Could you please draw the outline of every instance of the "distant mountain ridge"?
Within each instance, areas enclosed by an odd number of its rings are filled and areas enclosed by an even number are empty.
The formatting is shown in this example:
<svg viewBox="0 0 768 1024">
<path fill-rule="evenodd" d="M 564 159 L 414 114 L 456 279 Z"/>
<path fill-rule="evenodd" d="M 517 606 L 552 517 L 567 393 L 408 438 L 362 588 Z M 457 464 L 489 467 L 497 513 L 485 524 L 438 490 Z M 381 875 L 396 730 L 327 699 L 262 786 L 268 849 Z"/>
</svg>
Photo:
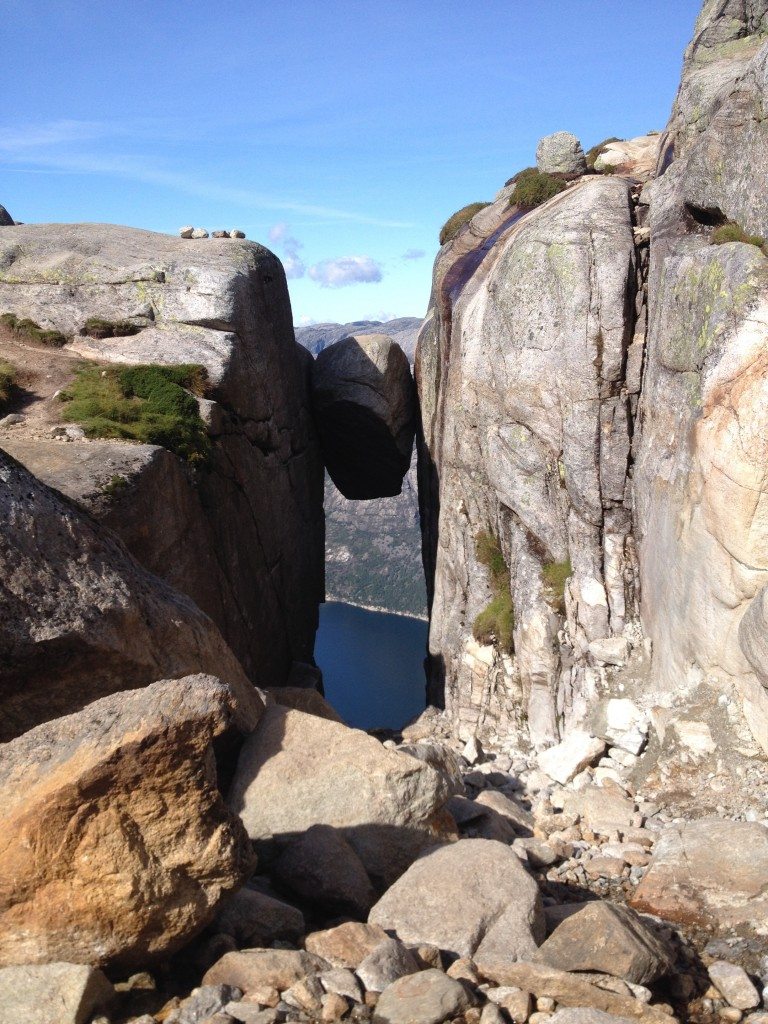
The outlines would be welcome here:
<svg viewBox="0 0 768 1024">
<path fill-rule="evenodd" d="M 366 320 L 356 321 L 344 324 L 325 323 L 294 327 L 297 342 L 316 356 L 331 345 L 351 335 L 369 333 L 379 333 L 386 334 L 398 343 L 408 357 L 410 363 L 413 364 L 416 340 L 424 319 L 417 317 L 404 317 L 386 321 Z"/>
<path fill-rule="evenodd" d="M 402 495 L 371 501 L 349 501 L 340 494 L 326 473 L 324 502 L 326 517 L 326 593 L 328 599 L 410 615 L 426 616 L 426 592 L 421 559 L 421 544 L 416 477 L 416 458 L 414 453 L 411 468 L 404 479 Z M 405 317 L 384 322 L 364 320 L 344 324 L 328 323 L 295 328 L 296 340 L 314 356 L 351 334 L 384 333 L 396 340 L 413 364 L 416 340 L 423 322 L 421 318 Z"/>
</svg>

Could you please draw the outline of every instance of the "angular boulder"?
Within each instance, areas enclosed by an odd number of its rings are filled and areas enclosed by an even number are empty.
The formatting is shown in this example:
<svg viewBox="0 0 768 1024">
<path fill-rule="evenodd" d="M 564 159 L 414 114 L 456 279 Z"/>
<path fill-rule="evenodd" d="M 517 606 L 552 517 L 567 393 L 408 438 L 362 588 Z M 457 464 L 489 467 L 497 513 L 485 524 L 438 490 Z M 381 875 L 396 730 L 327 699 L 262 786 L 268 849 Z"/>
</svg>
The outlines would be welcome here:
<svg viewBox="0 0 768 1024">
<path fill-rule="evenodd" d="M 278 879 L 293 892 L 311 904 L 331 912 L 346 913 L 364 919 L 375 900 L 375 893 L 362 862 L 341 832 L 328 825 L 314 825 L 289 845 L 279 858 L 274 869 Z"/>
<path fill-rule="evenodd" d="M 384 895 L 372 909 L 368 920 L 397 935 L 401 941 L 411 944 L 429 944 L 460 957 L 479 956 L 479 947 L 484 946 L 488 957 L 495 957 L 499 946 L 504 945 L 504 955 L 512 960 L 532 956 L 544 935 L 543 911 L 537 885 L 525 870 L 516 854 L 502 843 L 483 839 L 464 839 L 457 843 L 435 848 L 424 853 Z"/>
<path fill-rule="evenodd" d="M 672 970 L 674 959 L 670 949 L 639 916 L 626 907 L 600 901 L 589 903 L 565 919 L 544 942 L 535 956 L 536 960 L 567 971 L 586 971 L 609 974 L 636 984 L 646 985 Z"/>
<path fill-rule="evenodd" d="M 326 465 L 334 484 L 347 499 L 368 499 L 400 495 L 403 479 L 410 466 L 417 416 L 415 387 L 407 357 L 400 347 L 387 335 L 371 334 L 349 337 L 323 350 L 318 356 L 312 368 L 312 399 Z"/>
<path fill-rule="evenodd" d="M 227 953 L 207 971 L 203 979 L 203 985 L 227 984 L 235 986 L 247 994 L 252 991 L 266 987 L 282 992 L 309 975 L 328 969 L 330 965 L 321 958 L 301 950 L 256 948 Z"/>
<path fill-rule="evenodd" d="M 307 951 L 325 959 L 335 967 L 356 969 L 362 961 L 388 938 L 386 933 L 380 926 L 356 922 L 346 922 L 333 928 L 311 933 L 305 937 L 305 946 Z"/>
<path fill-rule="evenodd" d="M 634 908 L 681 924 L 701 926 L 724 932 L 735 927 L 763 934 L 768 926 L 768 897 L 764 894 L 768 874 L 768 828 L 759 823 L 704 819 L 679 826 L 669 826 L 656 842 L 648 871 L 635 890 L 629 902 Z"/>
<path fill-rule="evenodd" d="M 0 204 L 0 226 L 13 226 L 15 223 L 5 207 Z"/>
<path fill-rule="evenodd" d="M 460 983 L 435 968 L 398 979 L 383 991 L 377 1003 L 373 1018 L 375 1024 L 442 1024 L 446 1019 L 459 1017 L 475 1002 L 468 990 Z"/>
<path fill-rule="evenodd" d="M 116 537 L 62 495 L 46 486 L 0 448 L 0 516 L 5 526 L 0 535 L 0 741 L 8 740 L 50 718 L 70 713 L 107 694 L 197 672 L 213 673 L 235 688 L 245 708 L 254 700 L 253 688 L 213 622 L 188 599 L 142 568 Z"/>
<path fill-rule="evenodd" d="M 561 131 L 542 138 L 537 145 L 536 156 L 537 169 L 542 173 L 553 174 L 578 175 L 586 173 L 587 168 L 586 159 L 581 143 L 576 136 L 569 132 Z"/>
<path fill-rule="evenodd" d="M 303 915 L 296 907 L 256 890 L 244 887 L 229 897 L 221 904 L 214 923 L 215 933 L 232 936 L 240 947 L 269 946 L 276 940 L 296 940 L 305 933 L 305 923 Z"/>
<path fill-rule="evenodd" d="M 10 1024 L 87 1024 L 95 1012 L 106 1008 L 115 995 L 114 988 L 102 972 L 86 965 L 57 962 L 56 963 L 12 966 L 0 969 L 0 1017 Z"/>
<path fill-rule="evenodd" d="M 582 730 L 573 730 L 558 744 L 546 750 L 539 755 L 538 762 L 540 768 L 554 780 L 564 785 L 571 781 L 578 773 L 594 761 L 605 749 L 605 742 Z"/>
<path fill-rule="evenodd" d="M 239 739 L 238 711 L 232 689 L 213 677 L 197 675 L 103 698 L 76 714 L 39 726 L 0 748 L 0 965 L 63 961 L 138 967 L 176 950 L 212 919 L 221 896 L 240 885 L 254 862 L 248 838 L 238 818 L 228 811 L 217 788 L 217 764 Z"/>
<path fill-rule="evenodd" d="M 448 796 L 446 780 L 426 763 L 387 748 L 367 734 L 333 721 L 275 705 L 266 710 L 253 734 L 244 743 L 228 800 L 231 808 L 240 815 L 252 840 L 274 838 L 286 842 L 316 825 L 328 825 L 340 831 L 357 854 L 375 884 L 389 885 L 423 849 L 448 833 L 450 824 L 440 811 Z"/>
</svg>

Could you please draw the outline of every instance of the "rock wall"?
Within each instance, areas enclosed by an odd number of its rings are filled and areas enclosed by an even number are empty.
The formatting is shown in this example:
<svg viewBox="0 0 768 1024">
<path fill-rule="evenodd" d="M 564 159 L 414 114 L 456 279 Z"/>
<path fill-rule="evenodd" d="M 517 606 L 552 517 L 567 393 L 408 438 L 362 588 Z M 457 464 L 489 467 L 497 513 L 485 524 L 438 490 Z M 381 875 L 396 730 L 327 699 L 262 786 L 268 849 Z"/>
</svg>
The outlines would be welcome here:
<svg viewBox="0 0 768 1024">
<path fill-rule="evenodd" d="M 713 244 L 717 227 L 733 222 L 748 235 L 768 237 L 768 207 L 763 183 L 768 165 L 768 135 L 764 113 L 768 84 L 768 3 L 706 3 L 685 58 L 682 83 L 661 145 L 654 180 L 639 191 L 632 169 L 622 165 L 616 174 L 583 177 L 525 216 L 515 209 L 512 183 L 441 250 L 436 261 L 432 299 L 416 355 L 422 418 L 420 450 L 425 561 L 431 604 L 431 699 L 444 705 L 458 735 L 516 731 L 536 743 L 545 743 L 584 718 L 599 696 L 625 690 L 641 694 L 648 705 L 681 703 L 703 684 L 712 695 L 737 692 L 756 739 L 768 750 L 768 717 L 762 635 L 768 551 L 766 500 L 768 260 L 758 240 Z M 497 537 L 507 566 L 514 614 L 514 652 L 472 638 L 473 622 L 494 597 L 492 574 L 477 556 L 476 541 L 481 532 Z M 561 594 L 552 581 L 567 578 Z"/>
<path fill-rule="evenodd" d="M 215 622 L 253 680 L 262 686 L 283 684 L 293 661 L 311 661 L 319 600 L 323 600 L 323 470 L 308 402 L 308 356 L 295 345 L 284 273 L 279 260 L 256 243 L 231 240 L 187 240 L 112 225 L 31 225 L 5 228 L 0 245 L 0 309 L 58 330 L 71 338 L 60 355 L 112 363 L 200 363 L 207 369 L 212 392 L 201 408 L 213 443 L 211 467 L 193 474 L 175 458 L 153 447 L 106 442 L 73 442 L 66 458 L 55 453 L 48 439 L 19 427 L 4 431 L 2 442 L 36 474 L 85 505 L 120 535 L 143 564 L 192 597 Z M 88 317 L 130 321 L 141 329 L 135 335 L 97 340 L 80 334 Z M 113 501 L 104 502 L 104 486 L 117 474 L 129 484 Z"/>
</svg>

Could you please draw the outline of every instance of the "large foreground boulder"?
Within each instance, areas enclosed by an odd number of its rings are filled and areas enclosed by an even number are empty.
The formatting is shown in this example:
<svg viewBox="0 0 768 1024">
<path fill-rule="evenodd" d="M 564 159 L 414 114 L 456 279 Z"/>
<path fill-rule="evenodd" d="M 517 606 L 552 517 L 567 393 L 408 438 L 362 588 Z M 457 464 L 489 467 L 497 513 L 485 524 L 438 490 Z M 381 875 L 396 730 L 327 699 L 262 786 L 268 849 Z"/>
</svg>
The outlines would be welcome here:
<svg viewBox="0 0 768 1024">
<path fill-rule="evenodd" d="M 94 700 L 119 690 L 133 689 L 159 679 L 179 677 L 197 672 L 210 672 L 236 688 L 247 706 L 253 691 L 240 666 L 213 623 L 191 601 L 142 568 L 116 537 L 76 506 L 45 485 L 0 449 L 0 518 L 4 525 L 0 538 L 0 739 L 8 740 L 46 720 L 75 711 Z"/>
<path fill-rule="evenodd" d="M 768 897 L 764 894 L 768 875 L 768 828 L 759 823 L 705 819 L 678 826 L 668 827 L 656 843 L 648 872 L 637 887 L 630 902 L 635 908 L 678 923 L 725 931 L 735 928 L 748 929 L 763 935 L 768 928 Z"/>
<path fill-rule="evenodd" d="M 341 830 L 375 883 L 389 885 L 425 847 L 445 835 L 446 819 L 438 813 L 449 795 L 446 780 L 424 762 L 386 748 L 370 735 L 338 723 L 293 709 L 277 706 L 267 708 L 256 730 L 244 743 L 229 798 L 230 807 L 241 816 L 250 837 L 258 841 L 273 837 L 285 843 L 315 825 L 328 825 Z"/>
<path fill-rule="evenodd" d="M 150 959 L 174 951 L 211 920 L 222 894 L 240 885 L 253 864 L 252 849 L 239 819 L 227 810 L 217 787 L 217 758 L 226 758 L 240 733 L 237 723 L 245 717 L 229 687 L 213 677 L 197 675 L 107 697 L 70 716 L 40 726 L 0 748 L 0 965 L 61 961 L 143 967 Z M 249 712 L 251 723 L 259 714 L 256 694 Z"/>
<path fill-rule="evenodd" d="M 537 885 L 525 870 L 516 854 L 502 842 L 480 839 L 468 839 L 425 852 L 375 905 L 369 916 L 369 922 L 395 933 L 401 941 L 412 944 L 429 944 L 460 957 L 475 956 L 477 961 L 502 955 L 511 961 L 532 957 L 544 935 L 543 911 Z"/>
<path fill-rule="evenodd" d="M 416 394 L 407 357 L 400 347 L 386 335 L 373 334 L 349 337 L 322 351 L 313 366 L 312 381 L 313 403 L 327 469 L 336 486 L 347 499 L 369 499 L 398 495 L 410 465 L 416 422 Z"/>
</svg>

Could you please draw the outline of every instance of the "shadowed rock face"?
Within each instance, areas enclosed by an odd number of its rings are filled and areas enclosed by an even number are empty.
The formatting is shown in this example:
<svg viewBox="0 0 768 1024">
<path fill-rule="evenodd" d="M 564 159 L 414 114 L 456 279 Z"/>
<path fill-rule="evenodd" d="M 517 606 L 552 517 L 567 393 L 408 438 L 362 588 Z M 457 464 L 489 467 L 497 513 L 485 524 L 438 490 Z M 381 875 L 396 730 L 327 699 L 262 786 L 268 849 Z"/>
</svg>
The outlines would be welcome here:
<svg viewBox="0 0 768 1024">
<path fill-rule="evenodd" d="M 14 221 L 8 212 L 4 207 L 0 205 L 0 226 L 10 226 L 14 225 Z"/>
<path fill-rule="evenodd" d="M 0 737 L 8 740 L 41 722 L 71 712 L 106 694 L 200 671 L 213 672 L 233 685 L 246 701 L 253 691 L 241 668 L 213 623 L 191 601 L 145 570 L 132 558 L 119 539 L 0 450 L 0 518 L 4 524 L 0 539 Z"/>
<path fill-rule="evenodd" d="M 207 370 L 211 393 L 203 411 L 213 447 L 209 466 L 193 477 L 180 462 L 151 446 L 123 445 L 125 454 L 114 469 L 116 443 L 73 442 L 70 459 L 51 458 L 51 442 L 25 435 L 23 425 L 9 432 L 14 453 L 35 473 L 109 523 L 143 564 L 192 598 L 214 620 L 251 677 L 261 685 L 283 685 L 293 661 L 312 661 L 318 602 L 323 598 L 323 469 L 309 403 L 307 354 L 295 344 L 284 272 L 278 259 L 256 243 L 227 239 L 189 240 L 122 227 L 89 224 L 8 226 L 0 239 L 0 312 L 12 312 L 72 337 L 59 357 L 119 363 L 201 363 Z M 131 336 L 94 339 L 79 333 L 90 316 L 113 321 L 131 320 L 140 330 Z M 112 502 L 99 501 L 102 487 L 117 472 L 128 484 Z M 76 449 L 88 451 L 87 459 L 74 456 Z"/>
<path fill-rule="evenodd" d="M 254 862 L 242 822 L 227 811 L 217 787 L 216 755 L 221 757 L 243 729 L 254 727 L 262 704 L 254 691 L 248 708 L 237 702 L 230 688 L 211 676 L 197 675 L 107 697 L 72 715 L 38 727 L 0 749 L 0 924 L 0 965 L 61 961 L 96 964 L 144 965 L 148 959 L 173 952 L 211 919 L 221 895 L 240 884 Z"/>
<path fill-rule="evenodd" d="M 398 345 L 385 335 L 360 335 L 345 339 L 321 352 L 313 366 L 312 379 L 313 406 L 329 475 L 342 494 L 348 499 L 372 499 L 400 494 L 404 477 L 410 465 L 416 421 L 415 390 L 407 358 Z"/>
</svg>

